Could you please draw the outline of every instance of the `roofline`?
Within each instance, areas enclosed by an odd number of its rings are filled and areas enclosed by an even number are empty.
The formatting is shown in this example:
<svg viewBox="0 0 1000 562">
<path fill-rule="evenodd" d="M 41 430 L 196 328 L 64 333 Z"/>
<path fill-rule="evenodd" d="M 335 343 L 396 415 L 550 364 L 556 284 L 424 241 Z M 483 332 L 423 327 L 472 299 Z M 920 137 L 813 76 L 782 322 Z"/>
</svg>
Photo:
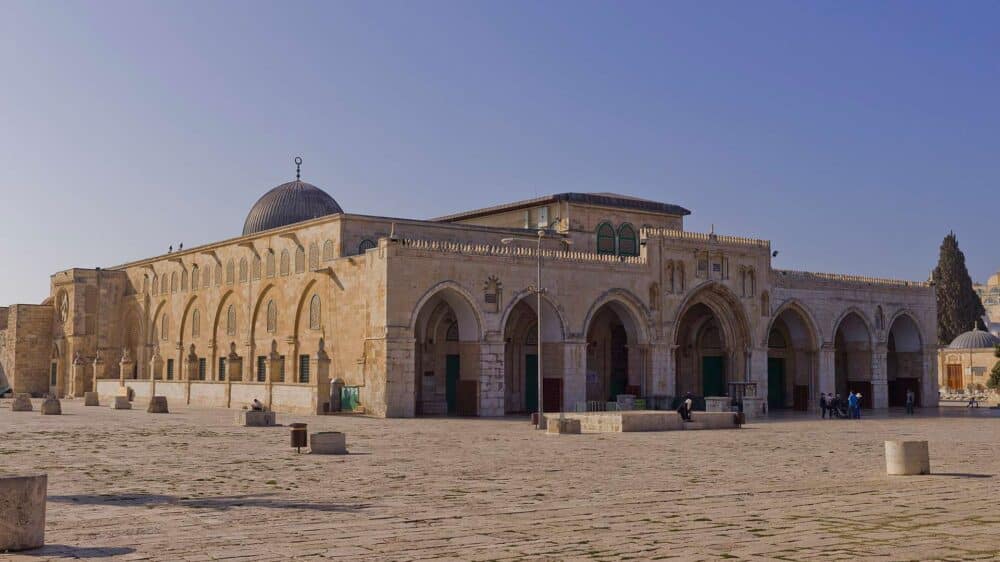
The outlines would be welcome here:
<svg viewBox="0 0 1000 562">
<path fill-rule="evenodd" d="M 566 192 L 525 200 L 456 213 L 435 218 L 430 220 L 437 222 L 452 222 L 460 220 L 466 220 L 491 215 L 501 212 L 511 211 L 546 203 L 566 202 L 637 210 L 681 216 L 691 215 L 691 211 L 678 205 L 602 194 L 571 192 Z"/>
</svg>

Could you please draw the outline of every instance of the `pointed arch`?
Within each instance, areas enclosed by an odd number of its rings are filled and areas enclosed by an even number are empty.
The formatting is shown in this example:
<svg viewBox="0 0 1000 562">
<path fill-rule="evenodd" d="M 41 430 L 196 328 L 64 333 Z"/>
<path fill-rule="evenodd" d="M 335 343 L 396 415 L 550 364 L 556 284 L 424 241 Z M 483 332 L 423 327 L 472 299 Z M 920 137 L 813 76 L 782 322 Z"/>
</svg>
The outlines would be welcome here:
<svg viewBox="0 0 1000 562">
<path fill-rule="evenodd" d="M 480 341 L 484 339 L 484 328 L 485 324 L 482 313 L 476 305 L 476 301 L 471 292 L 457 282 L 449 280 L 440 282 L 427 290 L 420 298 L 411 312 L 410 327 L 413 333 L 417 333 L 419 326 L 418 320 L 427 303 L 433 299 L 440 298 L 449 304 L 458 316 L 459 328 L 463 338 L 468 338 L 471 333 L 476 337 L 465 341 Z"/>
<path fill-rule="evenodd" d="M 863 310 L 855 306 L 850 306 L 842 310 L 832 325 L 830 333 L 831 341 L 836 337 L 837 332 L 845 320 L 852 314 L 858 316 L 864 325 L 869 337 L 868 344 L 873 346 L 876 332 L 870 318 L 865 314 Z"/>
<path fill-rule="evenodd" d="M 621 312 L 623 308 L 634 321 L 626 326 L 627 330 L 632 331 L 631 335 L 637 343 L 649 343 L 651 331 L 649 321 L 651 316 L 649 310 L 639 297 L 626 289 L 615 288 L 602 293 L 591 305 L 585 317 L 579 333 L 586 334 L 595 316 L 604 305 L 610 304 L 617 309 L 616 312 Z"/>
<path fill-rule="evenodd" d="M 250 321 L 250 340 L 252 341 L 257 335 L 257 323 L 259 320 L 261 311 L 265 304 L 270 301 L 273 302 L 275 289 L 275 285 L 272 283 L 268 283 L 260 292 L 257 296 L 252 312 L 252 317 Z"/>
<path fill-rule="evenodd" d="M 629 223 L 624 223 L 619 226 L 617 234 L 618 242 L 618 255 L 623 256 L 639 256 L 639 249 L 638 238 L 636 229 Z"/>
<path fill-rule="evenodd" d="M 311 242 L 309 246 L 309 252 L 308 256 L 309 266 L 309 270 L 314 271 L 319 269 L 320 257 L 318 244 L 315 242 Z"/>
<path fill-rule="evenodd" d="M 323 253 L 322 258 L 324 262 L 333 261 L 335 258 L 335 249 L 334 244 L 332 240 L 326 239 L 323 245 Z"/>
<path fill-rule="evenodd" d="M 810 350 L 815 351 L 821 348 L 824 340 L 824 336 L 819 324 L 809 307 L 799 300 L 794 298 L 790 298 L 782 303 L 774 312 L 766 326 L 761 343 L 763 346 L 767 346 L 770 333 L 779 317 L 786 312 L 791 311 L 798 315 L 807 328 L 810 335 L 809 341 L 810 345 Z"/>
<path fill-rule="evenodd" d="M 305 270 L 305 251 L 302 246 L 296 247 L 294 261 L 295 273 L 303 273 Z"/>
<path fill-rule="evenodd" d="M 566 339 L 569 332 L 569 327 L 562 306 L 551 295 L 543 293 L 542 297 L 543 305 L 543 341 L 562 341 Z M 532 292 L 526 288 L 513 294 L 500 316 L 499 323 L 499 330 L 504 330 L 507 325 L 512 312 L 519 302 L 524 300 L 529 307 L 537 313 L 537 302 Z M 545 310 L 550 312 L 548 320 Z M 550 322 L 553 318 L 557 322 Z M 553 331 L 553 326 L 557 329 Z"/>
</svg>

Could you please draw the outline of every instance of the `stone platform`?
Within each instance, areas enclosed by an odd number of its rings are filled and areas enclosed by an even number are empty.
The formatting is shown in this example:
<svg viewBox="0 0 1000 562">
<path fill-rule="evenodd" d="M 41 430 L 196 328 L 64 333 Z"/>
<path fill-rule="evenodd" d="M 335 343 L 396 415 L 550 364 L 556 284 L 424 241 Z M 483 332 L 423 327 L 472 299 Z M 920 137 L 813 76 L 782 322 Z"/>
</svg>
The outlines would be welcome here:
<svg viewBox="0 0 1000 562">
<path fill-rule="evenodd" d="M 564 419 L 579 420 L 580 432 L 587 433 L 646 432 L 653 431 L 676 431 L 688 429 L 736 429 L 735 416 L 732 412 L 710 412 L 696 411 L 692 413 L 692 422 L 685 423 L 676 411 L 649 411 L 635 411 L 568 413 L 561 414 Z M 553 422 L 560 418 L 560 414 L 546 414 L 546 421 Z"/>
</svg>

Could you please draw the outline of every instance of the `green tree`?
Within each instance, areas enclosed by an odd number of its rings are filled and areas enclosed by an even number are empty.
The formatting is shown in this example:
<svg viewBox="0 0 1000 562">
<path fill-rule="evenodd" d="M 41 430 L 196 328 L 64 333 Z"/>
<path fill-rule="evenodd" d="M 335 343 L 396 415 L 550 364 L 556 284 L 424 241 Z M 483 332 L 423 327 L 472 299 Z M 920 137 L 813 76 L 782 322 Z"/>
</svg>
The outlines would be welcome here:
<svg viewBox="0 0 1000 562">
<path fill-rule="evenodd" d="M 975 291 L 966 266 L 965 256 L 959 248 L 955 234 L 951 231 L 944 239 L 940 248 L 939 261 L 932 274 L 936 294 L 938 322 L 938 339 L 940 344 L 946 345 L 960 334 L 971 329 L 980 322 L 985 310 L 978 295 Z"/>
<path fill-rule="evenodd" d="M 1000 389 L 1000 361 L 999 359 L 992 368 L 989 379 L 987 383 L 988 388 L 996 390 Z M 1000 359 L 1000 345 L 995 346 L 995 356 Z"/>
</svg>

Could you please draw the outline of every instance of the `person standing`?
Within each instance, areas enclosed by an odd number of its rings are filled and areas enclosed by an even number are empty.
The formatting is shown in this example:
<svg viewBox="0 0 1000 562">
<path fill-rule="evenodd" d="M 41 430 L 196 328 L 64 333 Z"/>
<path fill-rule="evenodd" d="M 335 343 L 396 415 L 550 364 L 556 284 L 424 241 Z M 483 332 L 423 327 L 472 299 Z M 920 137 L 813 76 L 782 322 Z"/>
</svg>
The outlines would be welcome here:
<svg viewBox="0 0 1000 562">
<path fill-rule="evenodd" d="M 821 412 L 821 418 L 826 418 L 827 414 L 827 398 L 825 393 L 821 393 L 819 400 L 819 405 Z"/>
<path fill-rule="evenodd" d="M 858 419 L 857 411 L 858 401 L 857 395 L 853 391 L 849 391 L 847 400 L 848 406 L 849 414 L 852 419 Z"/>
<path fill-rule="evenodd" d="M 914 415 L 915 398 L 915 394 L 912 389 L 908 389 L 906 393 L 906 399 L 905 403 L 906 409 L 906 413 L 909 415 Z"/>
</svg>

